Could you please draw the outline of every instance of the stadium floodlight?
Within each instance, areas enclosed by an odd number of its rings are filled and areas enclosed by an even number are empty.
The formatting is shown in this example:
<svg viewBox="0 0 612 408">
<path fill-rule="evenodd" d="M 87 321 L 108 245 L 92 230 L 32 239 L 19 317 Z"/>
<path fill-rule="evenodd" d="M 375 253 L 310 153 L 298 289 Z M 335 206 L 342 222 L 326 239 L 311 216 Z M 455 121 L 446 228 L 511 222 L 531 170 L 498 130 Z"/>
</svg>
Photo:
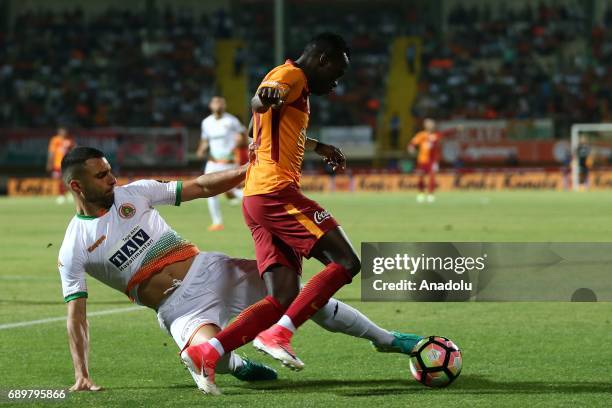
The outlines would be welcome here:
<svg viewBox="0 0 612 408">
<path fill-rule="evenodd" d="M 579 170 L 578 159 L 576 153 L 579 143 L 581 134 L 586 133 L 593 134 L 600 133 L 602 137 L 612 137 L 612 123 L 579 123 L 571 125 L 571 147 L 572 159 L 571 163 L 572 181 L 572 187 L 574 191 L 579 191 Z M 611 146 L 607 142 L 606 145 Z"/>
</svg>

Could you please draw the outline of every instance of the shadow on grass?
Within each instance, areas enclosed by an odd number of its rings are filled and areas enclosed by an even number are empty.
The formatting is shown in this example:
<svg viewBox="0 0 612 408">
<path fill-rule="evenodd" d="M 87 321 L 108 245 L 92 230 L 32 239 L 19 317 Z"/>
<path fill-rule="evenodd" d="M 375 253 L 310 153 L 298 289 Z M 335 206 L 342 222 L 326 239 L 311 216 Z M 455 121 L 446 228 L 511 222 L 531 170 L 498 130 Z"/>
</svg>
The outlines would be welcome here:
<svg viewBox="0 0 612 408">
<path fill-rule="evenodd" d="M 299 393 L 331 393 L 345 397 L 366 397 L 392 395 L 424 393 L 459 394 L 476 394 L 480 395 L 497 394 L 580 394 L 598 393 L 612 394 L 612 382 L 558 382 L 554 383 L 539 381 L 494 381 L 483 376 L 473 375 L 464 375 L 448 388 L 438 389 L 429 388 L 409 379 L 359 380 L 345 380 L 329 379 L 294 381 L 287 379 L 254 383 L 246 383 L 238 386 L 232 385 L 224 387 L 223 380 L 219 384 L 222 389 L 227 388 L 227 395 L 237 395 L 248 394 L 252 391 L 269 391 Z M 163 386 L 152 385 L 129 387 L 112 387 L 113 390 L 172 389 L 179 390 L 196 390 L 193 383 L 182 383 Z"/>
<path fill-rule="evenodd" d="M 280 380 L 272 382 L 247 384 L 242 387 L 257 390 L 277 390 L 288 389 L 301 392 L 330 392 L 342 396 L 354 397 L 396 394 L 411 394 L 425 392 L 438 392 L 456 394 L 567 394 L 600 393 L 612 394 L 612 382 L 558 382 L 554 383 L 541 381 L 496 381 L 483 376 L 473 375 L 462 375 L 449 388 L 439 389 L 431 389 L 411 380 L 402 380 L 398 379 L 392 380 L 312 380 L 298 381 Z"/>
</svg>

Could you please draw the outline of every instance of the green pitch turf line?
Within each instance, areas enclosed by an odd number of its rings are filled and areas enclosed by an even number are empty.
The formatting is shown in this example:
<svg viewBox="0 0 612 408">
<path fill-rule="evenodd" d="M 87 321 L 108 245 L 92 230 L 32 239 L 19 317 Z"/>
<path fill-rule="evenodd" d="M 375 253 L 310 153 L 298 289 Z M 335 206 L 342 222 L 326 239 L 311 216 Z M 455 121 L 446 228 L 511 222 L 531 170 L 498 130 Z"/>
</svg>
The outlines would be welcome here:
<svg viewBox="0 0 612 408">
<path fill-rule="evenodd" d="M 66 320 L 66 315 L 58 317 L 53 317 L 44 319 L 18 322 L 0 325 L 0 330 L 10 329 L 13 328 L 30 326 L 34 325 Z M 112 314 L 123 313 L 146 309 L 145 307 L 139 306 L 131 306 L 133 307 L 122 308 L 118 308 L 89 313 L 87 314 L 87 318 L 95 316 L 108 315 Z"/>
</svg>

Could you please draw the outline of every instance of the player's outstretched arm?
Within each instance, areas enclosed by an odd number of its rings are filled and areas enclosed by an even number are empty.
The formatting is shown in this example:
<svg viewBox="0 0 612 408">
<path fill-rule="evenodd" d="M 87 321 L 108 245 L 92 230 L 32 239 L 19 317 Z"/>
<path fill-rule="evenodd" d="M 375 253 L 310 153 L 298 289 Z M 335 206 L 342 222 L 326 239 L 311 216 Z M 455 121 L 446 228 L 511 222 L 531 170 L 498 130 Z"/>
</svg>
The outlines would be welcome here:
<svg viewBox="0 0 612 408">
<path fill-rule="evenodd" d="M 258 89 L 256 94 L 251 101 L 251 106 L 252 110 L 258 113 L 265 113 L 270 107 L 277 108 L 281 106 L 283 102 L 282 96 L 282 92 L 280 89 L 271 87 L 262 87 Z"/>
<path fill-rule="evenodd" d="M 229 170 L 205 174 L 191 180 L 184 182 L 182 186 L 181 198 L 181 202 L 189 201 L 194 199 L 201 198 L 212 197 L 230 190 L 238 185 L 244 180 L 248 164 L 238 168 Z"/>
<path fill-rule="evenodd" d="M 75 382 L 69 391 L 97 391 L 102 388 L 92 382 L 89 376 L 88 365 L 89 337 L 88 323 L 86 317 L 86 298 L 77 298 L 68 303 L 68 307 L 67 328 L 69 345 L 75 372 Z"/>
</svg>

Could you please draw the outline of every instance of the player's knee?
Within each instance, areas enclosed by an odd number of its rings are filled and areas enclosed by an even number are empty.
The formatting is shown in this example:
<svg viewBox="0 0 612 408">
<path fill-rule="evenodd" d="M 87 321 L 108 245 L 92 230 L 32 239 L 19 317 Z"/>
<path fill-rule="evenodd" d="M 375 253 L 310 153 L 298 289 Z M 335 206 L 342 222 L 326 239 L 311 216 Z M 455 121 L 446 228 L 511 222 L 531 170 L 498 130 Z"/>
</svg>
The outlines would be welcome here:
<svg viewBox="0 0 612 408">
<path fill-rule="evenodd" d="M 277 292 L 274 297 L 277 300 L 284 310 L 288 308 L 297 296 L 300 290 L 296 288 L 286 288 L 286 290 Z"/>
<path fill-rule="evenodd" d="M 283 309 L 287 309 L 299 293 L 300 287 L 299 275 L 292 270 L 286 267 L 277 265 L 278 266 L 271 267 L 263 276 L 269 295 L 276 299 L 277 301 Z"/>
<path fill-rule="evenodd" d="M 341 265 L 352 275 L 350 276 L 356 276 L 360 271 L 361 267 L 361 263 L 359 259 L 356 255 L 351 256 L 338 262 Z"/>
</svg>

